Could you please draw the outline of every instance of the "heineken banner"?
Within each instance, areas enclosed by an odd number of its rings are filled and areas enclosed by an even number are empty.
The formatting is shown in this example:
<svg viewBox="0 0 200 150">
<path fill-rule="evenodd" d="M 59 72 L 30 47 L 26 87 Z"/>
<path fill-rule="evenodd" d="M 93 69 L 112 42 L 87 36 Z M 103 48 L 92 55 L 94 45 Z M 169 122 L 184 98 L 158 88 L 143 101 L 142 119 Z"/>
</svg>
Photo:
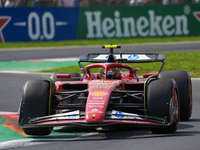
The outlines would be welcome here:
<svg viewBox="0 0 200 150">
<path fill-rule="evenodd" d="M 159 37 L 182 36 L 200 36 L 200 4 L 193 4 L 189 5 L 187 4 L 185 5 L 167 5 L 145 6 L 131 7 L 127 6 L 115 7 L 100 7 L 84 8 L 80 8 L 78 30 L 77 35 L 77 39 L 90 39 L 113 38 L 126 38 L 149 37 Z"/>
<path fill-rule="evenodd" d="M 71 8 L 61 7 L 50 7 L 4 8 L 0 8 L 0 43 L 5 42 L 15 42 L 38 41 L 55 41 L 68 40 L 91 39 L 121 38 L 155 37 L 187 36 L 200 36 L 200 4 L 186 4 L 182 5 L 176 5 L 134 6 L 135 7 L 128 6 L 82 7 L 75 7 Z"/>
</svg>

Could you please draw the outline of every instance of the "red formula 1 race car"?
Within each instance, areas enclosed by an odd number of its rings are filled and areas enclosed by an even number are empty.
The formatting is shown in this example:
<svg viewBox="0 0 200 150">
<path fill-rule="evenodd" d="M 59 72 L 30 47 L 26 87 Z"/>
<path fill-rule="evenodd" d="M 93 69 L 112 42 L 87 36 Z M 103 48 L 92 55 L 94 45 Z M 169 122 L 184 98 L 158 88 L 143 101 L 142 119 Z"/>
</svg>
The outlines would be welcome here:
<svg viewBox="0 0 200 150">
<path fill-rule="evenodd" d="M 44 80 L 31 81 L 27 81 L 23 88 L 19 113 L 19 124 L 27 135 L 47 135 L 51 133 L 54 126 L 68 126 L 91 127 L 96 128 L 100 127 L 121 126 L 144 127 L 149 127 L 153 133 L 172 133 L 176 131 L 178 126 L 179 120 L 187 120 L 191 117 L 192 107 L 192 89 L 190 75 L 185 71 L 162 71 L 165 63 L 165 55 L 154 53 L 113 53 L 113 48 L 121 48 L 117 45 L 106 45 L 102 48 L 109 48 L 111 52 L 102 54 L 93 53 L 81 55 L 79 59 L 79 66 L 83 74 L 65 72 L 54 73 L 49 77 L 44 77 Z M 161 62 L 161 68 L 157 74 L 143 74 L 143 77 L 138 77 L 135 69 L 125 63 L 149 63 L 151 62 Z M 91 63 L 84 68 L 83 62 Z"/>
</svg>

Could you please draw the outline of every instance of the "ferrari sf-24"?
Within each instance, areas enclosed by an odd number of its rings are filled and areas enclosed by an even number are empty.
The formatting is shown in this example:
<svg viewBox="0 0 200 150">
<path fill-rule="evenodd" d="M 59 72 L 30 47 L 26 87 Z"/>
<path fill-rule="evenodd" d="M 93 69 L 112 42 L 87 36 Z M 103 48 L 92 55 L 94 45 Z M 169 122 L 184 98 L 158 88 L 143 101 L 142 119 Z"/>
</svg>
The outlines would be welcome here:
<svg viewBox="0 0 200 150">
<path fill-rule="evenodd" d="M 122 48 L 118 45 L 105 45 L 101 47 L 110 51 L 107 53 L 91 53 L 80 55 L 78 63 L 83 74 L 69 72 L 60 72 L 52 73 L 50 77 L 43 76 L 43 80 L 30 80 L 25 83 L 22 92 L 19 113 L 19 124 L 27 135 L 46 135 L 50 134 L 55 126 L 70 126 L 96 128 L 117 127 L 122 127 L 126 126 L 133 127 L 147 127 L 154 133 L 172 133 L 176 132 L 180 120 L 189 120 L 192 112 L 192 92 L 191 79 L 189 73 L 185 71 L 162 71 L 165 64 L 165 56 L 157 53 L 128 53 L 122 52 L 118 53 L 114 53 L 114 48 Z M 154 74 L 150 73 L 143 74 L 141 77 L 137 75 L 138 68 L 132 68 L 132 64 L 137 65 L 137 63 L 149 63 L 149 65 L 155 62 L 160 62 L 161 66 L 158 72 Z M 87 64 L 84 67 L 83 63 Z"/>
</svg>

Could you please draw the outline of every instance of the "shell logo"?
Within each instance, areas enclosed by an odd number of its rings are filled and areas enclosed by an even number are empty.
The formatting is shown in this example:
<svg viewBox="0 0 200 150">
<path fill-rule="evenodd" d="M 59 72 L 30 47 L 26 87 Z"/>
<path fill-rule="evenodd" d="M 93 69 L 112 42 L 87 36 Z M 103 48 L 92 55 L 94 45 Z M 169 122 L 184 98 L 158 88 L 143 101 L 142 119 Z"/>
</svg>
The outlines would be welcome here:
<svg viewBox="0 0 200 150">
<path fill-rule="evenodd" d="M 95 96 L 104 96 L 108 94 L 105 92 L 93 92 L 92 95 Z"/>
</svg>

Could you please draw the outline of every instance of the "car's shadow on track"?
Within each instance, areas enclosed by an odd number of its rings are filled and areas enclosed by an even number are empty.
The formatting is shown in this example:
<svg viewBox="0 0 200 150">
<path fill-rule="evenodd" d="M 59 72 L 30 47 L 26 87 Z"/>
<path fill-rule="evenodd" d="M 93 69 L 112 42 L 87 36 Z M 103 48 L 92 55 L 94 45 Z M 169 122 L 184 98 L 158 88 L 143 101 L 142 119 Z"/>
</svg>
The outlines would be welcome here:
<svg viewBox="0 0 200 150">
<path fill-rule="evenodd" d="M 124 128 L 117 127 L 119 128 L 113 128 L 109 129 L 107 128 L 102 130 L 98 130 L 89 128 L 73 128 L 67 127 L 56 129 L 54 129 L 53 133 L 47 136 L 29 136 L 25 138 L 28 138 L 34 139 L 32 142 L 60 142 L 69 141 L 67 140 L 74 141 L 87 141 L 106 140 L 110 140 L 133 139 L 154 138 L 170 137 L 189 136 L 193 136 L 197 134 L 200 134 L 200 131 L 191 130 L 189 129 L 194 128 L 194 126 L 189 124 L 189 123 L 194 122 L 199 122 L 200 120 L 200 119 L 192 119 L 188 122 L 181 122 L 179 126 L 179 128 L 176 133 L 168 134 L 152 134 L 149 128 L 132 128 L 128 127 Z"/>
<path fill-rule="evenodd" d="M 189 119 L 191 120 L 185 121 L 183 122 L 189 122 L 189 123 L 193 122 L 197 122 L 195 123 L 200 122 L 200 119 L 194 118 Z"/>
</svg>

